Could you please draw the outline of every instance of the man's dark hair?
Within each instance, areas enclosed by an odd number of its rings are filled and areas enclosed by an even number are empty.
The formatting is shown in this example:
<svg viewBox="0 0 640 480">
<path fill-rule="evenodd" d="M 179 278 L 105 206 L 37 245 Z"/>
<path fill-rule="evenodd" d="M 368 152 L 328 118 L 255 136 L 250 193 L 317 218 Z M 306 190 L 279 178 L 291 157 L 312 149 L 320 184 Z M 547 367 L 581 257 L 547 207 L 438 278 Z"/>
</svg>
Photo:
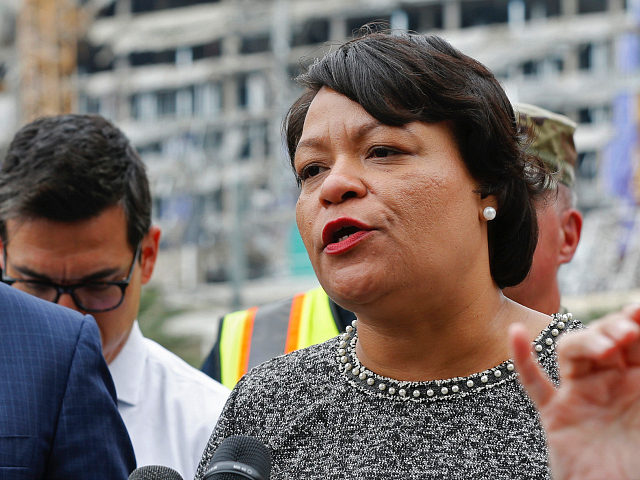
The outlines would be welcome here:
<svg viewBox="0 0 640 480">
<path fill-rule="evenodd" d="M 284 126 L 289 155 L 292 166 L 308 109 L 317 92 L 325 86 L 360 104 L 373 117 L 386 125 L 397 126 L 416 121 L 434 123 L 446 121 L 450 123 L 459 150 L 468 170 L 479 185 L 478 192 L 483 198 L 494 194 L 497 199 L 497 217 L 488 223 L 489 260 L 492 277 L 500 288 L 519 284 L 529 271 L 537 241 L 537 226 L 534 199 L 542 193 L 546 178 L 544 168 L 538 160 L 526 154 L 523 145 L 526 139 L 519 133 L 511 104 L 493 74 L 482 64 L 458 51 L 441 38 L 432 35 L 404 34 L 373 32 L 349 41 L 316 61 L 297 79 L 306 89 L 289 110 Z"/>
<path fill-rule="evenodd" d="M 45 219 L 62 222 L 73 222 L 89 219 L 98 215 L 109 207 L 119 205 L 123 207 L 127 222 L 127 239 L 134 250 L 151 226 L 151 198 L 144 164 L 124 134 L 108 121 L 98 115 L 77 115 L 73 114 L 40 118 L 26 125 L 17 132 L 12 141 L 0 170 L 0 235 L 3 242 L 7 241 L 6 221 L 10 219 Z"/>
</svg>

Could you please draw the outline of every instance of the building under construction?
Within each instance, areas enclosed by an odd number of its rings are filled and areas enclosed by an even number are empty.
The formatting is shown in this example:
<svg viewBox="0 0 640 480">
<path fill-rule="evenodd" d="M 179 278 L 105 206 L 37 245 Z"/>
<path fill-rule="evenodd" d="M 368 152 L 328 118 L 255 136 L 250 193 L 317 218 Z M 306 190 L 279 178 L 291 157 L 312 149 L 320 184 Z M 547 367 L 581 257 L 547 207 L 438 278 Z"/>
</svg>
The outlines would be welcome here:
<svg viewBox="0 0 640 480">
<path fill-rule="evenodd" d="M 308 62 L 370 21 L 384 22 L 397 29 L 440 34 L 464 52 L 482 61 L 497 74 L 512 100 L 536 104 L 567 115 L 579 123 L 576 141 L 579 152 L 578 197 L 584 211 L 616 205 L 636 205 L 638 181 L 634 182 L 637 146 L 640 45 L 639 39 L 640 7 L 634 0 L 105 0 L 79 3 L 80 12 L 77 73 L 73 77 L 75 106 L 79 111 L 99 113 L 114 121 L 128 134 L 146 162 L 152 180 L 155 218 L 164 230 L 165 263 L 158 273 L 167 281 L 190 287 L 204 282 L 231 281 L 309 271 L 293 220 L 293 207 L 297 193 L 280 138 L 283 114 L 300 91 L 292 80 Z M 619 261 L 629 249 L 640 249 L 630 235 L 623 246 L 615 239 L 604 238 L 601 229 L 635 231 L 635 209 L 623 212 L 624 225 L 610 214 L 602 215 L 592 233 L 585 221 L 585 247 L 567 276 L 567 288 L 588 290 L 604 286 L 589 283 L 585 277 L 606 276 L 607 265 L 585 276 L 583 270 L 593 264 L 589 244 L 604 252 L 601 242 L 610 242 L 607 261 Z M 6 94 L 11 58 L 6 52 L 12 37 L 0 30 L 0 109 L 7 108 Z M 639 259 L 625 276 L 626 287 L 637 284 Z M 0 119 L 0 143 L 11 135 L 5 119 Z M 15 89 L 29 87 L 14 81 Z"/>
</svg>

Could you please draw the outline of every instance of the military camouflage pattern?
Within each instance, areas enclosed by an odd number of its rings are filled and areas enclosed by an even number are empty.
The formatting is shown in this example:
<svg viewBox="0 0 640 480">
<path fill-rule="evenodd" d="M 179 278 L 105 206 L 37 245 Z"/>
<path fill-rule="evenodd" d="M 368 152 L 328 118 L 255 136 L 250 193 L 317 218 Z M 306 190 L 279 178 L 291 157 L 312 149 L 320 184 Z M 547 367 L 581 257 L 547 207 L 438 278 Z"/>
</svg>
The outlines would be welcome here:
<svg viewBox="0 0 640 480">
<path fill-rule="evenodd" d="M 530 146 L 534 153 L 543 161 L 556 181 L 572 188 L 575 180 L 575 170 L 577 155 L 573 137 L 576 125 L 573 121 L 566 117 L 533 105 L 518 103 L 513 105 L 519 124 L 532 129 L 533 140 Z"/>
</svg>

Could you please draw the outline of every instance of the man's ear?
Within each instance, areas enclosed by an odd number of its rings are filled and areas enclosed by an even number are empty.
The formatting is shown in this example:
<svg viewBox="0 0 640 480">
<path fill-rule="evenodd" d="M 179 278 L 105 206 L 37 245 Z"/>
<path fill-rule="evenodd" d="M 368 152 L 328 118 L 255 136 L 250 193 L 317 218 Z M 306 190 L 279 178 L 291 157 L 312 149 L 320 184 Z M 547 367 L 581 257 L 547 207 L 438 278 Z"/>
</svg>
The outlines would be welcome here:
<svg viewBox="0 0 640 480">
<path fill-rule="evenodd" d="M 570 262 L 574 255 L 580 240 L 582 225 L 583 221 L 582 214 L 577 210 L 573 208 L 569 208 L 562 213 L 560 226 L 562 235 L 562 241 L 559 253 L 559 263 L 561 264 Z"/>
<path fill-rule="evenodd" d="M 5 246 L 3 241 L 1 237 L 0 238 L 0 271 L 3 270 L 4 270 L 4 250 Z"/>
<path fill-rule="evenodd" d="M 159 227 L 152 225 L 147 233 L 143 238 L 141 244 L 141 250 L 140 254 L 141 258 L 141 281 L 143 285 L 149 282 L 153 273 L 153 272 L 157 258 L 159 247 L 159 242 L 161 235 L 161 231 Z"/>
</svg>

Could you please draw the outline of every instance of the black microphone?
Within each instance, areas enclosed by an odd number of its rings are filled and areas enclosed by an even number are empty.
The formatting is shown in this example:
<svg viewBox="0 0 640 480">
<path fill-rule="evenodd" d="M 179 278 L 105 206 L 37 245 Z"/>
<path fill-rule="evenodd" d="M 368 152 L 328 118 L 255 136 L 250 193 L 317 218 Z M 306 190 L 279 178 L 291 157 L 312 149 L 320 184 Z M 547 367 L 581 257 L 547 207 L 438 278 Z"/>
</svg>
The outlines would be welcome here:
<svg viewBox="0 0 640 480">
<path fill-rule="evenodd" d="M 269 449 L 257 439 L 249 436 L 231 436 L 223 440 L 212 457 L 203 480 L 240 480 L 244 479 L 257 480 L 269 480 L 271 468 L 271 457 Z"/>
<path fill-rule="evenodd" d="M 135 469 L 129 476 L 127 480 L 183 480 L 181 475 L 173 469 L 165 466 L 153 465 L 147 465 Z"/>
</svg>

